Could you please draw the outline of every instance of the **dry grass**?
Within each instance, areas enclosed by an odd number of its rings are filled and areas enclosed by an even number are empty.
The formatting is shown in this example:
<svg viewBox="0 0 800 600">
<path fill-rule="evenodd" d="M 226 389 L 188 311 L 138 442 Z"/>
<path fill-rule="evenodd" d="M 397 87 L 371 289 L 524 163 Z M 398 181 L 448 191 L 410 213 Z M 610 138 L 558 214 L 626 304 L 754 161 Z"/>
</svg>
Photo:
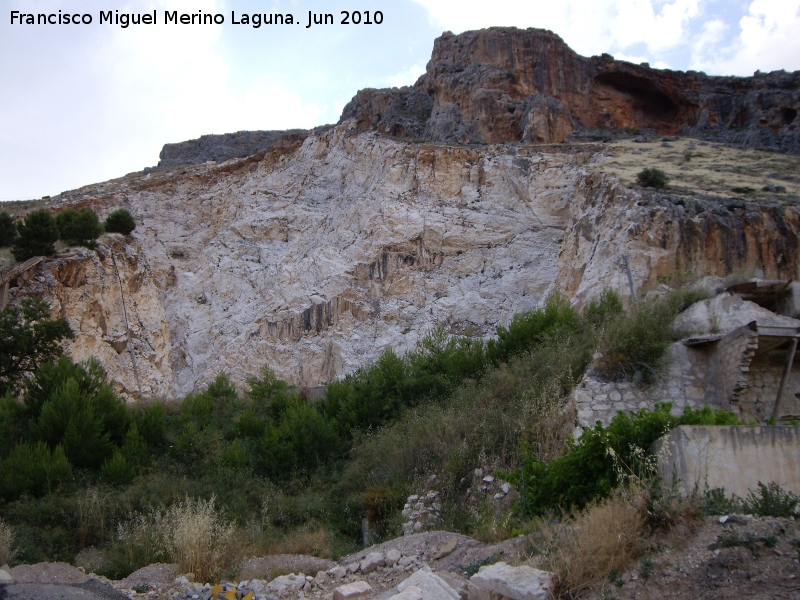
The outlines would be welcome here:
<svg viewBox="0 0 800 600">
<path fill-rule="evenodd" d="M 0 518 L 0 565 L 8 564 L 12 557 L 12 547 L 14 536 L 12 528 Z"/>
<path fill-rule="evenodd" d="M 646 521 L 641 494 L 619 494 L 592 505 L 576 515 L 566 524 L 546 525 L 541 532 L 546 550 L 539 562 L 540 567 L 558 574 L 560 581 L 560 593 L 562 597 L 571 598 L 604 581 L 614 572 L 620 573 L 644 553 L 646 538 Z"/>
<path fill-rule="evenodd" d="M 228 521 L 223 511 L 216 507 L 214 496 L 209 500 L 187 498 L 183 501 L 174 505 L 165 512 L 138 515 L 128 523 L 119 525 L 118 536 L 127 558 L 132 565 L 143 565 L 166 560 L 177 563 L 182 573 L 193 573 L 197 581 L 210 581 L 221 573 L 240 557 L 233 543 L 235 530 L 233 523 Z"/>
<path fill-rule="evenodd" d="M 194 573 L 197 581 L 211 581 L 212 577 L 219 573 L 233 561 L 232 553 L 233 549 L 234 526 L 216 506 L 214 497 L 207 501 L 200 499 L 194 500 L 187 497 L 184 501 L 172 506 L 164 517 L 164 542 L 171 559 L 178 564 L 182 573 Z"/>
<path fill-rule="evenodd" d="M 729 145 L 682 138 L 669 142 L 672 147 L 663 147 L 659 136 L 651 142 L 638 144 L 629 139 L 615 142 L 603 152 L 609 157 L 604 161 L 586 166 L 592 169 L 616 175 L 627 185 L 636 183 L 636 176 L 643 168 L 656 167 L 665 171 L 670 179 L 669 188 L 702 193 L 723 198 L 738 197 L 751 201 L 765 200 L 795 203 L 800 195 L 800 185 L 795 175 L 800 169 L 800 157 L 748 149 L 737 148 Z M 781 194 L 763 191 L 765 185 L 784 186 L 787 190 Z M 752 192 L 741 194 L 734 193 L 733 188 L 751 188 Z"/>
<path fill-rule="evenodd" d="M 289 531 L 278 536 L 268 535 L 263 546 L 263 553 L 268 555 L 287 554 L 300 554 L 324 558 L 332 558 L 334 554 L 333 547 L 333 535 L 330 530 L 317 523 L 312 523 L 298 529 Z"/>
</svg>

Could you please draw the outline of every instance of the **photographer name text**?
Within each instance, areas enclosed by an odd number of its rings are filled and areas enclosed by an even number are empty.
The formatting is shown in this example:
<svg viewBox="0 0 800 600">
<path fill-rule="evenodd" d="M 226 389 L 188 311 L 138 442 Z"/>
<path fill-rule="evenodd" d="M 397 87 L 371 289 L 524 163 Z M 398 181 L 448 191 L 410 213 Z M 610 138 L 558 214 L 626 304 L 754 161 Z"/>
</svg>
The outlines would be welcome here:
<svg viewBox="0 0 800 600">
<path fill-rule="evenodd" d="M 11 25 L 90 25 L 96 22 L 102 25 L 110 25 L 125 28 L 142 25 L 193 25 L 197 26 L 222 25 L 227 23 L 225 15 L 201 11 L 186 13 L 164 10 L 160 16 L 157 10 L 144 13 L 125 13 L 118 10 L 99 11 L 97 22 L 91 13 L 73 13 L 60 10 L 56 13 L 28 13 L 14 10 L 10 12 Z M 284 25 L 300 25 L 308 29 L 316 26 L 333 25 L 381 25 L 385 19 L 382 11 L 343 11 L 336 13 L 316 13 L 309 11 L 307 17 L 297 18 L 292 13 L 238 13 L 232 10 L 229 24 L 249 26 L 257 29 L 263 26 Z"/>
</svg>

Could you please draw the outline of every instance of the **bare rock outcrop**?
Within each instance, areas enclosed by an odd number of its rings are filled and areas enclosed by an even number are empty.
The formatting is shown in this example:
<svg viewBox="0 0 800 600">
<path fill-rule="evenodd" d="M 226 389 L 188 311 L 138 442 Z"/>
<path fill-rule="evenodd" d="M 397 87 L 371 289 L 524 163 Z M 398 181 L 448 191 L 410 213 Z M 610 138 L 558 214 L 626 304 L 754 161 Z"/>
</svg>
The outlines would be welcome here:
<svg viewBox="0 0 800 600">
<path fill-rule="evenodd" d="M 160 160 L 156 169 L 165 169 L 182 166 L 204 163 L 208 161 L 222 162 L 237 158 L 242 158 L 262 152 L 289 147 L 302 141 L 309 134 L 307 130 L 296 129 L 284 131 L 241 131 L 233 133 L 218 135 L 204 135 L 197 139 L 176 143 L 169 143 L 164 145 L 159 156 Z"/>
<path fill-rule="evenodd" d="M 800 72 L 757 73 L 752 77 L 711 77 L 702 73 L 661 70 L 616 60 L 608 54 L 586 58 L 575 53 L 553 32 L 538 29 L 492 28 L 455 35 L 448 32 L 437 39 L 426 73 L 412 87 L 387 90 L 362 90 L 344 109 L 341 122 L 354 117 L 360 129 L 375 129 L 390 136 L 467 143 L 501 143 L 505 142 L 560 143 L 571 133 L 586 134 L 594 130 L 653 129 L 663 134 L 688 133 L 763 149 L 800 153 Z"/>
</svg>

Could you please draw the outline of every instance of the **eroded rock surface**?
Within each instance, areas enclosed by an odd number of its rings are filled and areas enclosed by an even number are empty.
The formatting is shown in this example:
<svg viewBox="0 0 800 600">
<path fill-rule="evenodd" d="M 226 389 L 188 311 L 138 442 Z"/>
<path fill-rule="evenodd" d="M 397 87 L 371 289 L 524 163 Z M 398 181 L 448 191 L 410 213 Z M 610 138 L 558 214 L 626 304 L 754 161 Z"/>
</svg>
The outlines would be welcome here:
<svg viewBox="0 0 800 600">
<path fill-rule="evenodd" d="M 600 129 L 647 128 L 667 135 L 681 132 L 734 142 L 757 148 L 800 153 L 800 72 L 757 73 L 752 77 L 710 77 L 703 73 L 662 70 L 616 60 L 610 55 L 583 57 L 573 52 L 557 34 L 541 29 L 492 28 L 455 35 L 448 32 L 437 39 L 426 72 L 413 87 L 387 90 L 361 90 L 344 109 L 341 122 L 354 117 L 362 129 L 374 129 L 392 136 L 469 143 L 494 143 L 523 141 L 529 143 L 563 143 L 572 132 L 583 134 Z"/>
</svg>

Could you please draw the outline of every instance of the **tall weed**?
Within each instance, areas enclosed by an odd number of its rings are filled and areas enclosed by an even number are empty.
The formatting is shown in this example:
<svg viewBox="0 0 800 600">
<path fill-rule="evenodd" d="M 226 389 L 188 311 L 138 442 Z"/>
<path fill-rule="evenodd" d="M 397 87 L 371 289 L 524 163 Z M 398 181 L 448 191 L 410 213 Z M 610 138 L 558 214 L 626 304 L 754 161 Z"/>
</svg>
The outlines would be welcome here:
<svg viewBox="0 0 800 600">
<path fill-rule="evenodd" d="M 544 547 L 544 555 L 539 566 L 557 573 L 560 583 L 561 596 L 573 597 L 608 579 L 613 572 L 621 572 L 642 555 L 645 549 L 646 523 L 640 507 L 641 499 L 637 494 L 617 494 L 588 506 L 566 523 L 546 525 L 540 533 Z"/>
</svg>

